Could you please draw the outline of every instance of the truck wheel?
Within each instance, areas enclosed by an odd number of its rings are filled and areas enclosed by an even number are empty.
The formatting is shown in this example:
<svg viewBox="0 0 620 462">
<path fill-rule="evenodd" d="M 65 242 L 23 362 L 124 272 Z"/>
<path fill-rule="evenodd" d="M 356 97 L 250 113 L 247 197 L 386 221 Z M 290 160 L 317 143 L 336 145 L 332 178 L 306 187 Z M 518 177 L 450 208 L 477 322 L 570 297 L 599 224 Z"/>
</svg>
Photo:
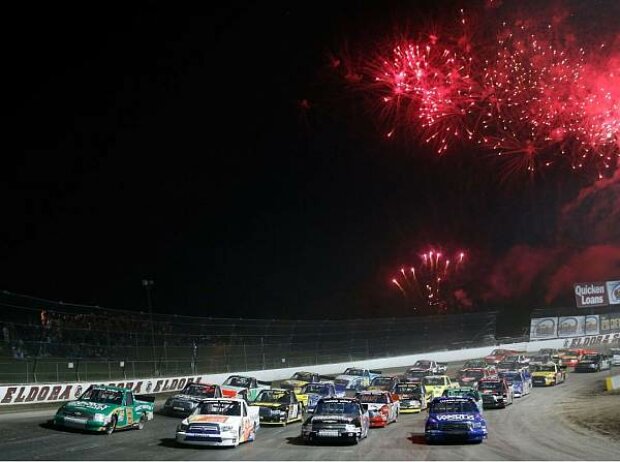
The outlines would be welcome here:
<svg viewBox="0 0 620 462">
<path fill-rule="evenodd" d="M 143 414 L 140 419 L 137 425 L 137 429 L 139 430 L 143 430 L 146 422 L 147 420 L 147 418 L 145 414 Z"/>
<path fill-rule="evenodd" d="M 108 435 L 112 434 L 114 431 L 116 427 L 117 421 L 117 416 L 112 416 L 111 420 L 105 428 L 105 433 Z"/>
</svg>

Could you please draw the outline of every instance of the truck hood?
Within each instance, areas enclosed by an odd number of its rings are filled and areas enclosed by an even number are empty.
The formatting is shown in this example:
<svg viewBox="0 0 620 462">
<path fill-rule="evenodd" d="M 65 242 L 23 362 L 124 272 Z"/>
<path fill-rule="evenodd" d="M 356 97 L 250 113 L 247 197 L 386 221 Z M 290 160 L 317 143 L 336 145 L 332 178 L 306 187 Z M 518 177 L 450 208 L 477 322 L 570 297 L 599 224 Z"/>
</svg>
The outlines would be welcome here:
<svg viewBox="0 0 620 462">
<path fill-rule="evenodd" d="M 428 419 L 434 419 L 440 422 L 472 422 L 476 421 L 476 414 L 470 413 L 472 414 L 466 413 L 443 413 L 439 414 L 431 414 Z"/>
<path fill-rule="evenodd" d="M 357 415 L 349 414 L 334 415 L 328 414 L 330 415 L 316 415 L 311 418 L 313 424 L 314 423 L 350 423 L 354 421 L 358 417 Z"/>
<path fill-rule="evenodd" d="M 209 398 L 204 398 L 196 396 L 183 394 L 176 394 L 178 395 L 173 395 L 170 399 L 195 402 L 201 402 Z"/>
<path fill-rule="evenodd" d="M 537 371 L 533 373 L 532 372 L 532 377 L 555 377 L 556 372 L 546 371 Z"/>
<path fill-rule="evenodd" d="M 62 409 L 65 410 L 74 412 L 76 411 L 84 413 L 86 415 L 93 415 L 97 413 L 108 414 L 119 407 L 119 405 L 113 405 L 109 404 L 99 403 L 88 401 L 81 401 L 71 401 L 65 404 Z"/>
<path fill-rule="evenodd" d="M 252 401 L 251 406 L 255 406 L 271 408 L 277 408 L 289 406 L 285 403 L 264 402 L 253 402 Z"/>
<path fill-rule="evenodd" d="M 234 422 L 237 422 L 240 416 L 234 416 L 212 415 L 192 415 L 187 419 L 189 424 L 196 423 L 217 423 L 222 424 Z"/>
</svg>

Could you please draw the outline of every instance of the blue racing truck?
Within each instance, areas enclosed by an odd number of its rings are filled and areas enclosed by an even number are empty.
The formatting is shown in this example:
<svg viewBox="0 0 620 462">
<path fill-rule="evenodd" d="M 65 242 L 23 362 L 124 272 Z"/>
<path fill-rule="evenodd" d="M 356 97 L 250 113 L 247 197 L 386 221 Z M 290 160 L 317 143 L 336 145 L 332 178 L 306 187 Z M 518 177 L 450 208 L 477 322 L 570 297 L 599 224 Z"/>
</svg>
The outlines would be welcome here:
<svg viewBox="0 0 620 462">
<path fill-rule="evenodd" d="M 434 399 L 430 404 L 428 417 L 426 421 L 425 430 L 426 441 L 430 444 L 438 442 L 460 440 L 481 443 L 487 436 L 487 424 L 474 400 L 470 398 L 439 397 Z"/>
</svg>

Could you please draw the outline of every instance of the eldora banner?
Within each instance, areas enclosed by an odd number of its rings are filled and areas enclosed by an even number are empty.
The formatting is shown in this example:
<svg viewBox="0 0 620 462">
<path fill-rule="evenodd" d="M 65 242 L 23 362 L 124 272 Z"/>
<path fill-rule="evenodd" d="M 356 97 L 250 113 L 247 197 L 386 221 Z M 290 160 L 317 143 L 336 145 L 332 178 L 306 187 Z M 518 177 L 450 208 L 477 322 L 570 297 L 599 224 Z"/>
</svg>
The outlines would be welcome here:
<svg viewBox="0 0 620 462">
<path fill-rule="evenodd" d="M 567 316 L 565 317 L 559 317 L 558 324 L 558 337 L 570 337 L 581 336 L 585 335 L 585 316 Z"/>
<path fill-rule="evenodd" d="M 189 383 L 202 381 L 203 376 L 183 376 L 179 377 L 138 379 L 118 382 L 84 382 L 19 385 L 0 386 L 0 405 L 29 404 L 48 402 L 62 402 L 76 399 L 92 385 L 106 385 L 132 389 L 135 394 L 154 394 L 181 390 Z"/>
<path fill-rule="evenodd" d="M 610 334 L 594 336 L 588 336 L 571 338 L 567 338 L 564 342 L 563 348 L 576 348 L 593 347 L 599 345 L 610 345 L 615 346 L 620 345 L 620 333 L 613 333 L 615 334 Z"/>
<path fill-rule="evenodd" d="M 540 339 L 557 338 L 557 317 L 546 317 L 544 318 L 532 318 L 530 328 L 530 339 Z"/>
<path fill-rule="evenodd" d="M 600 322 L 599 315 L 585 315 L 585 335 L 600 335 Z"/>
</svg>

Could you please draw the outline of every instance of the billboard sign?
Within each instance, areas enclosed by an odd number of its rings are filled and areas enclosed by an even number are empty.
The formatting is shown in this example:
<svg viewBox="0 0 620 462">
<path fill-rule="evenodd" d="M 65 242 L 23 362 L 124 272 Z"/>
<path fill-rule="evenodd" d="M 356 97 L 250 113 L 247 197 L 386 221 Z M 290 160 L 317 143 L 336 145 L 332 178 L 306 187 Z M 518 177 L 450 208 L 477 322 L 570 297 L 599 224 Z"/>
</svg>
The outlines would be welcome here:
<svg viewBox="0 0 620 462">
<path fill-rule="evenodd" d="M 585 315 L 585 336 L 592 335 L 599 335 L 600 331 L 600 322 L 599 315 Z"/>
<path fill-rule="evenodd" d="M 616 281 L 607 281 L 606 285 L 607 289 L 608 300 L 610 305 L 620 305 L 620 281 Z"/>
<path fill-rule="evenodd" d="M 617 313 L 613 313 L 603 314 L 599 315 L 600 321 L 600 333 L 604 334 L 616 332 L 620 332 L 620 313 L 616 312 Z"/>
<path fill-rule="evenodd" d="M 530 335 L 530 339 L 542 339 L 557 338 L 557 317 L 547 317 L 545 318 L 531 318 Z"/>
<path fill-rule="evenodd" d="M 574 290 L 577 307 L 581 308 L 584 307 L 593 307 L 606 306 L 608 305 L 607 290 L 607 286 L 605 282 L 595 282 L 593 283 L 578 283 L 574 285 Z"/>
<path fill-rule="evenodd" d="M 558 324 L 558 337 L 573 337 L 577 336 L 584 335 L 585 331 L 585 316 L 569 316 L 565 317 L 559 317 Z"/>
</svg>

